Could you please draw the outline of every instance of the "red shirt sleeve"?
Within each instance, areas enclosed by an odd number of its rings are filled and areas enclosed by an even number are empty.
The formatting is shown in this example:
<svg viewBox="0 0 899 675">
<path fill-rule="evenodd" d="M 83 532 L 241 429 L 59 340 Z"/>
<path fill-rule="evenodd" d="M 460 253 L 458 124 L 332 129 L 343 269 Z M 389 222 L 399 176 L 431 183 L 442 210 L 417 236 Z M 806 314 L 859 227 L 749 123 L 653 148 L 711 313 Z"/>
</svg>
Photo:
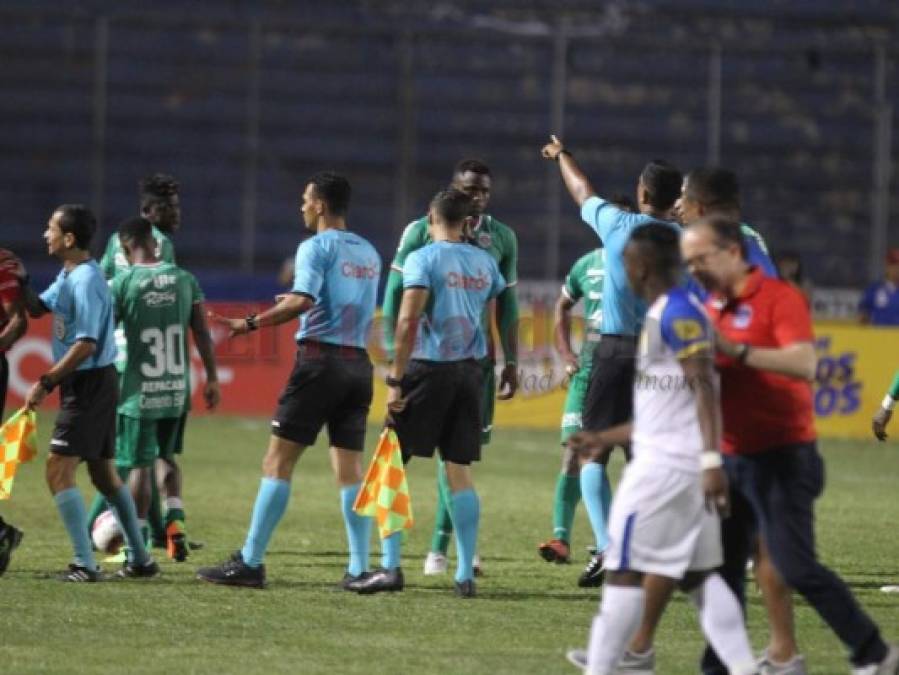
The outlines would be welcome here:
<svg viewBox="0 0 899 675">
<path fill-rule="evenodd" d="M 778 346 L 783 347 L 799 342 L 810 342 L 814 340 L 814 336 L 812 322 L 808 304 L 802 293 L 787 283 L 781 283 L 772 306 L 772 323 L 774 338 Z"/>
<path fill-rule="evenodd" d="M 20 286 L 17 278 L 12 274 L 4 269 L 0 268 L 0 301 L 4 304 L 9 304 L 18 300 L 21 294 Z"/>
</svg>

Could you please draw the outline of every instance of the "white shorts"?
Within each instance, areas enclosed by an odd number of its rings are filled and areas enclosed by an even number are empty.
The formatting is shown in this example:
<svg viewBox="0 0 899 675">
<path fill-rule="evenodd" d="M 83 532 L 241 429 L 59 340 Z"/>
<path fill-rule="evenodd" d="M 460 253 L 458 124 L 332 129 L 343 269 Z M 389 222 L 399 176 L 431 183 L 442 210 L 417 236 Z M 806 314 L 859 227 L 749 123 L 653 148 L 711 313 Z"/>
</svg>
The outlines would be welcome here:
<svg viewBox="0 0 899 675">
<path fill-rule="evenodd" d="M 609 529 L 610 544 L 605 555 L 606 569 L 620 571 L 628 570 L 680 579 L 688 572 L 715 569 L 723 563 L 719 516 L 705 509 L 700 474 L 691 474 L 655 464 L 649 459 L 642 461 L 637 459 L 627 467 L 615 494 L 611 509 Z"/>
</svg>

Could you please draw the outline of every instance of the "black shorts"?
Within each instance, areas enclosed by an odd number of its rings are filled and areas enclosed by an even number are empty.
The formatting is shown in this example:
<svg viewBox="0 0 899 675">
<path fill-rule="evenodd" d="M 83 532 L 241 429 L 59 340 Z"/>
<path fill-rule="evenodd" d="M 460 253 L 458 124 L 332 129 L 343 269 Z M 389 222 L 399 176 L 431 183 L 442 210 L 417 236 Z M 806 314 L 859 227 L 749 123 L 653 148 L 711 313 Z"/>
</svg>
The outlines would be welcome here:
<svg viewBox="0 0 899 675">
<path fill-rule="evenodd" d="M 367 352 L 361 349 L 318 342 L 303 342 L 298 345 L 296 361 L 286 386 L 279 399 L 277 409 L 272 420 L 272 433 L 276 436 L 306 446 L 314 444 L 322 427 L 327 425 L 330 445 L 344 449 L 361 451 L 364 446 L 367 419 L 373 394 L 373 368 Z"/>
<path fill-rule="evenodd" d="M 632 336 L 610 335 L 604 334 L 595 348 L 587 391 L 585 397 L 582 418 L 584 430 L 599 431 L 630 421 L 633 416 L 633 390 L 635 375 L 636 338 Z"/>
<path fill-rule="evenodd" d="M 60 409 L 50 443 L 50 451 L 58 455 L 79 457 L 84 460 L 113 459 L 115 454 L 116 419 L 119 390 L 119 381 L 117 372 L 113 364 L 100 368 L 77 371 L 65 378 L 60 384 Z"/>
<path fill-rule="evenodd" d="M 406 401 L 406 408 L 394 417 L 396 430 L 404 458 L 413 456 L 432 457 L 436 447 L 444 461 L 465 465 L 480 459 L 481 441 L 481 415 L 483 391 L 483 374 L 481 364 L 473 359 L 453 362 L 411 361 L 403 379 L 401 391 Z"/>
</svg>

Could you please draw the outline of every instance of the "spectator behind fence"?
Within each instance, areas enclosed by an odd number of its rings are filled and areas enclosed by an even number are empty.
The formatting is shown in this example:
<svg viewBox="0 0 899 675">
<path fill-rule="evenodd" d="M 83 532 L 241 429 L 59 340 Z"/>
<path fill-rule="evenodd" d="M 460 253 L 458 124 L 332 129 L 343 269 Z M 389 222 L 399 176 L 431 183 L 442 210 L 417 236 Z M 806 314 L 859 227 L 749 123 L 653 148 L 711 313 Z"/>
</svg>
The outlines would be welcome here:
<svg viewBox="0 0 899 675">
<path fill-rule="evenodd" d="M 864 292 L 859 305 L 859 321 L 864 324 L 868 324 L 876 326 L 899 326 L 899 248 L 892 248 L 887 251 L 884 279 L 868 286 Z"/>
</svg>

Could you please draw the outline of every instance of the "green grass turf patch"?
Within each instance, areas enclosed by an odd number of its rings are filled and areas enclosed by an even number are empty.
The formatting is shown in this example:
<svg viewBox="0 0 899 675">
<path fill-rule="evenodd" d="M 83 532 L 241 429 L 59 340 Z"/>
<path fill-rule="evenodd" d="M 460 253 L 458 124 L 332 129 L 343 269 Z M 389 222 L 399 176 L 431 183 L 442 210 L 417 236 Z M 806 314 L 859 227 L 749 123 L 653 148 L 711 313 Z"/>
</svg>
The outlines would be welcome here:
<svg viewBox="0 0 899 675">
<path fill-rule="evenodd" d="M 219 417 L 191 420 L 183 461 L 189 534 L 207 544 L 182 565 L 163 560 L 161 579 L 85 585 L 63 584 L 47 577 L 69 562 L 70 546 L 44 482 L 42 462 L 53 418 L 44 414 L 40 429 L 41 458 L 20 470 L 12 502 L 0 503 L 0 514 L 27 533 L 0 585 L 0 672 L 7 673 L 424 673 L 575 673 L 564 661 L 565 648 L 585 644 L 589 623 L 597 607 L 598 592 L 575 588 L 590 540 L 586 518 L 580 507 L 574 529 L 575 564 L 567 566 L 550 565 L 537 558 L 536 545 L 550 536 L 553 487 L 560 466 L 557 433 L 498 429 L 474 475 L 483 504 L 480 546 L 485 568 L 477 599 L 463 602 L 452 595 L 452 577 L 422 577 L 421 566 L 430 538 L 436 492 L 434 461 L 414 459 L 408 469 L 416 524 L 404 548 L 405 593 L 363 597 L 334 589 L 344 570 L 346 545 L 338 498 L 323 439 L 301 459 L 294 479 L 292 500 L 267 556 L 269 589 L 260 591 L 214 587 L 194 579 L 195 567 L 219 562 L 242 544 L 260 474 L 260 461 L 267 442 L 267 420 Z M 899 448 L 893 443 L 824 443 L 829 483 L 818 508 L 819 546 L 823 560 L 841 574 L 890 640 L 899 638 L 899 595 L 881 595 L 879 586 L 899 582 L 899 530 L 895 497 L 899 465 Z M 659 674 L 695 673 L 702 643 L 692 606 L 678 595 L 663 620 L 657 644 Z M 842 646 L 810 608 L 797 598 L 797 631 L 812 674 L 848 672 Z M 759 596 L 752 589 L 749 619 L 754 647 L 763 648 L 767 633 Z M 78 481 L 86 501 L 94 495 L 83 468 Z M 622 460 L 614 458 L 611 472 L 616 483 Z M 377 430 L 370 430 L 368 448 L 372 449 Z M 373 541 L 372 563 L 377 564 L 377 541 Z"/>
</svg>

